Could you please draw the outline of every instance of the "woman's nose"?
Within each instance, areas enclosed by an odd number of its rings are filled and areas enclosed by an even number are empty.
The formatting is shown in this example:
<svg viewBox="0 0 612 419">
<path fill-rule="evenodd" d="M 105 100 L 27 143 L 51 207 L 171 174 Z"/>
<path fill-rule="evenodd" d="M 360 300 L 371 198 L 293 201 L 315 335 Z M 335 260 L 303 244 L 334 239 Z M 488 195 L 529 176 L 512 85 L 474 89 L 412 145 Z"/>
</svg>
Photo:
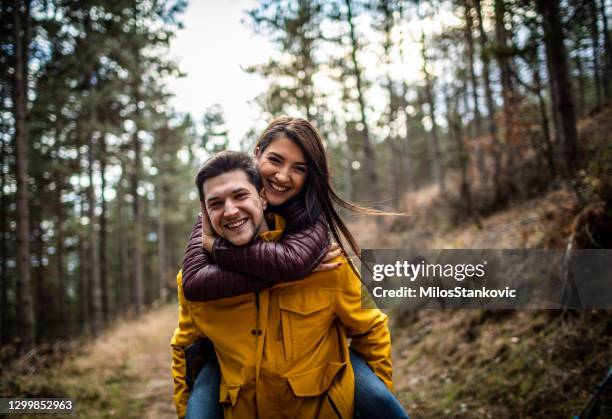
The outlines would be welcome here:
<svg viewBox="0 0 612 419">
<path fill-rule="evenodd" d="M 280 183 L 284 183 L 289 181 L 289 176 L 283 171 L 278 171 L 280 172 L 276 172 L 275 176 L 276 180 Z"/>
</svg>

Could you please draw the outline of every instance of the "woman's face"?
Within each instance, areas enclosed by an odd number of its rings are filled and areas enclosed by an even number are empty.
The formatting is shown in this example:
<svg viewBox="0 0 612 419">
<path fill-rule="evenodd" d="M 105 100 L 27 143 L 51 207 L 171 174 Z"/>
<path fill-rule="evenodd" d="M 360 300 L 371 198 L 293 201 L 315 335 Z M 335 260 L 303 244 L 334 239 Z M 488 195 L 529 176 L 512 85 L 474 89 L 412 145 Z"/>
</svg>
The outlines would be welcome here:
<svg viewBox="0 0 612 419">
<path fill-rule="evenodd" d="M 278 206 L 284 203 L 298 194 L 302 189 L 305 183 L 307 174 L 307 165 L 303 153 L 299 147 L 286 137 L 282 136 L 272 140 L 266 148 L 262 151 L 256 150 L 256 157 L 258 161 L 258 166 L 266 195 L 267 201 L 272 205 Z"/>
</svg>

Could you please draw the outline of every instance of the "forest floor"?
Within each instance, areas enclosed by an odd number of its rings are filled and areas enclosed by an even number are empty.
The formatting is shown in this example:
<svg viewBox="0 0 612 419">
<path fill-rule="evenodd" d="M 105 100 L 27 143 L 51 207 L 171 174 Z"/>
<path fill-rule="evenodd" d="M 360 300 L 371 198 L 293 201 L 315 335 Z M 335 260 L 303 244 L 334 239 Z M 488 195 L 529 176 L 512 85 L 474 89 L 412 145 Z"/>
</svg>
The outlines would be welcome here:
<svg viewBox="0 0 612 419">
<path fill-rule="evenodd" d="M 612 351 L 612 317 L 609 312 L 594 311 L 575 313 L 544 311 L 423 310 L 416 312 L 390 311 L 393 340 L 395 391 L 413 418 L 446 417 L 568 417 L 579 413 L 594 387 L 605 375 Z M 175 303 L 152 310 L 137 321 L 120 321 L 93 342 L 64 344 L 42 349 L 2 369 L 0 391 L 1 395 L 72 397 L 76 399 L 78 417 L 173 418 L 170 338 L 178 320 Z M 482 220 L 485 228 L 481 230 L 469 223 L 457 227 L 426 222 L 428 210 L 416 211 L 408 225 L 387 221 L 360 220 L 351 227 L 364 248 L 419 247 L 419 243 L 427 243 L 427 248 L 507 248 L 544 247 L 552 238 L 566 235 L 559 220 L 571 219 L 572 195 L 560 190 L 539 198 L 519 203 Z M 389 233 L 380 235 L 381 228 Z"/>
</svg>

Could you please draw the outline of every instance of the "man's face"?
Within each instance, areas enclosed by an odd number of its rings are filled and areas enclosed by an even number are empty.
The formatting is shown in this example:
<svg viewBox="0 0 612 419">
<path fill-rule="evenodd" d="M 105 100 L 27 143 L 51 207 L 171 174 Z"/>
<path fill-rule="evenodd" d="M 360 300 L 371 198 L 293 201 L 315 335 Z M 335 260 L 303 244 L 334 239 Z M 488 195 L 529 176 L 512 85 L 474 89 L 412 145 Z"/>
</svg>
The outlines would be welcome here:
<svg viewBox="0 0 612 419">
<path fill-rule="evenodd" d="M 266 202 L 262 195 L 248 179 L 246 173 L 241 170 L 234 170 L 206 180 L 203 184 L 203 190 L 205 198 L 205 206 L 214 230 L 219 236 L 227 240 L 234 245 L 239 246 L 246 244 L 264 230 L 264 217 L 263 212 Z"/>
</svg>

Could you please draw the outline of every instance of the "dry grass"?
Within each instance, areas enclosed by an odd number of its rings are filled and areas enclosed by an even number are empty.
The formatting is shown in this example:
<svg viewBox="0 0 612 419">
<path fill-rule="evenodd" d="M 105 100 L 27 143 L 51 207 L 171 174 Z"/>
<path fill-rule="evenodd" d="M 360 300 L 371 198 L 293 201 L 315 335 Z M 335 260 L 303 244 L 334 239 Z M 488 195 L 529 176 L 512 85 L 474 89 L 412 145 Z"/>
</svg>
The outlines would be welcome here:
<svg viewBox="0 0 612 419">
<path fill-rule="evenodd" d="M 170 352 L 169 341 L 177 322 L 176 307 L 170 304 L 147 314 L 138 321 L 124 321 L 111 328 L 92 343 L 82 345 L 77 343 L 60 345 L 46 357 L 37 354 L 17 360 L 3 370 L 0 382 L 0 392 L 3 396 L 36 397 L 73 397 L 76 401 L 78 417 L 88 418 L 105 418 L 109 417 L 130 418 L 152 418 L 175 417 L 172 399 L 172 381 L 170 373 Z"/>
<path fill-rule="evenodd" d="M 402 312 L 398 310 L 390 313 L 392 323 L 394 359 L 394 377 L 398 396 L 413 418 L 450 417 L 456 418 L 567 417 L 578 414 L 589 398 L 594 387 L 604 376 L 610 364 L 609 355 L 612 351 L 612 318 L 609 311 L 596 311 L 565 313 L 554 311 L 425 310 L 416 312 Z M 507 210 L 498 212 L 482 220 L 484 228 L 479 230 L 474 224 L 466 223 L 455 228 L 437 221 L 445 218 L 436 212 L 445 212 L 433 199 L 427 200 L 410 219 L 379 222 L 366 219 L 355 222 L 350 227 L 364 248 L 444 249 L 451 248 L 511 249 L 516 248 L 559 248 L 565 245 L 578 206 L 573 193 L 560 189 L 530 200 L 515 203 Z"/>
</svg>

